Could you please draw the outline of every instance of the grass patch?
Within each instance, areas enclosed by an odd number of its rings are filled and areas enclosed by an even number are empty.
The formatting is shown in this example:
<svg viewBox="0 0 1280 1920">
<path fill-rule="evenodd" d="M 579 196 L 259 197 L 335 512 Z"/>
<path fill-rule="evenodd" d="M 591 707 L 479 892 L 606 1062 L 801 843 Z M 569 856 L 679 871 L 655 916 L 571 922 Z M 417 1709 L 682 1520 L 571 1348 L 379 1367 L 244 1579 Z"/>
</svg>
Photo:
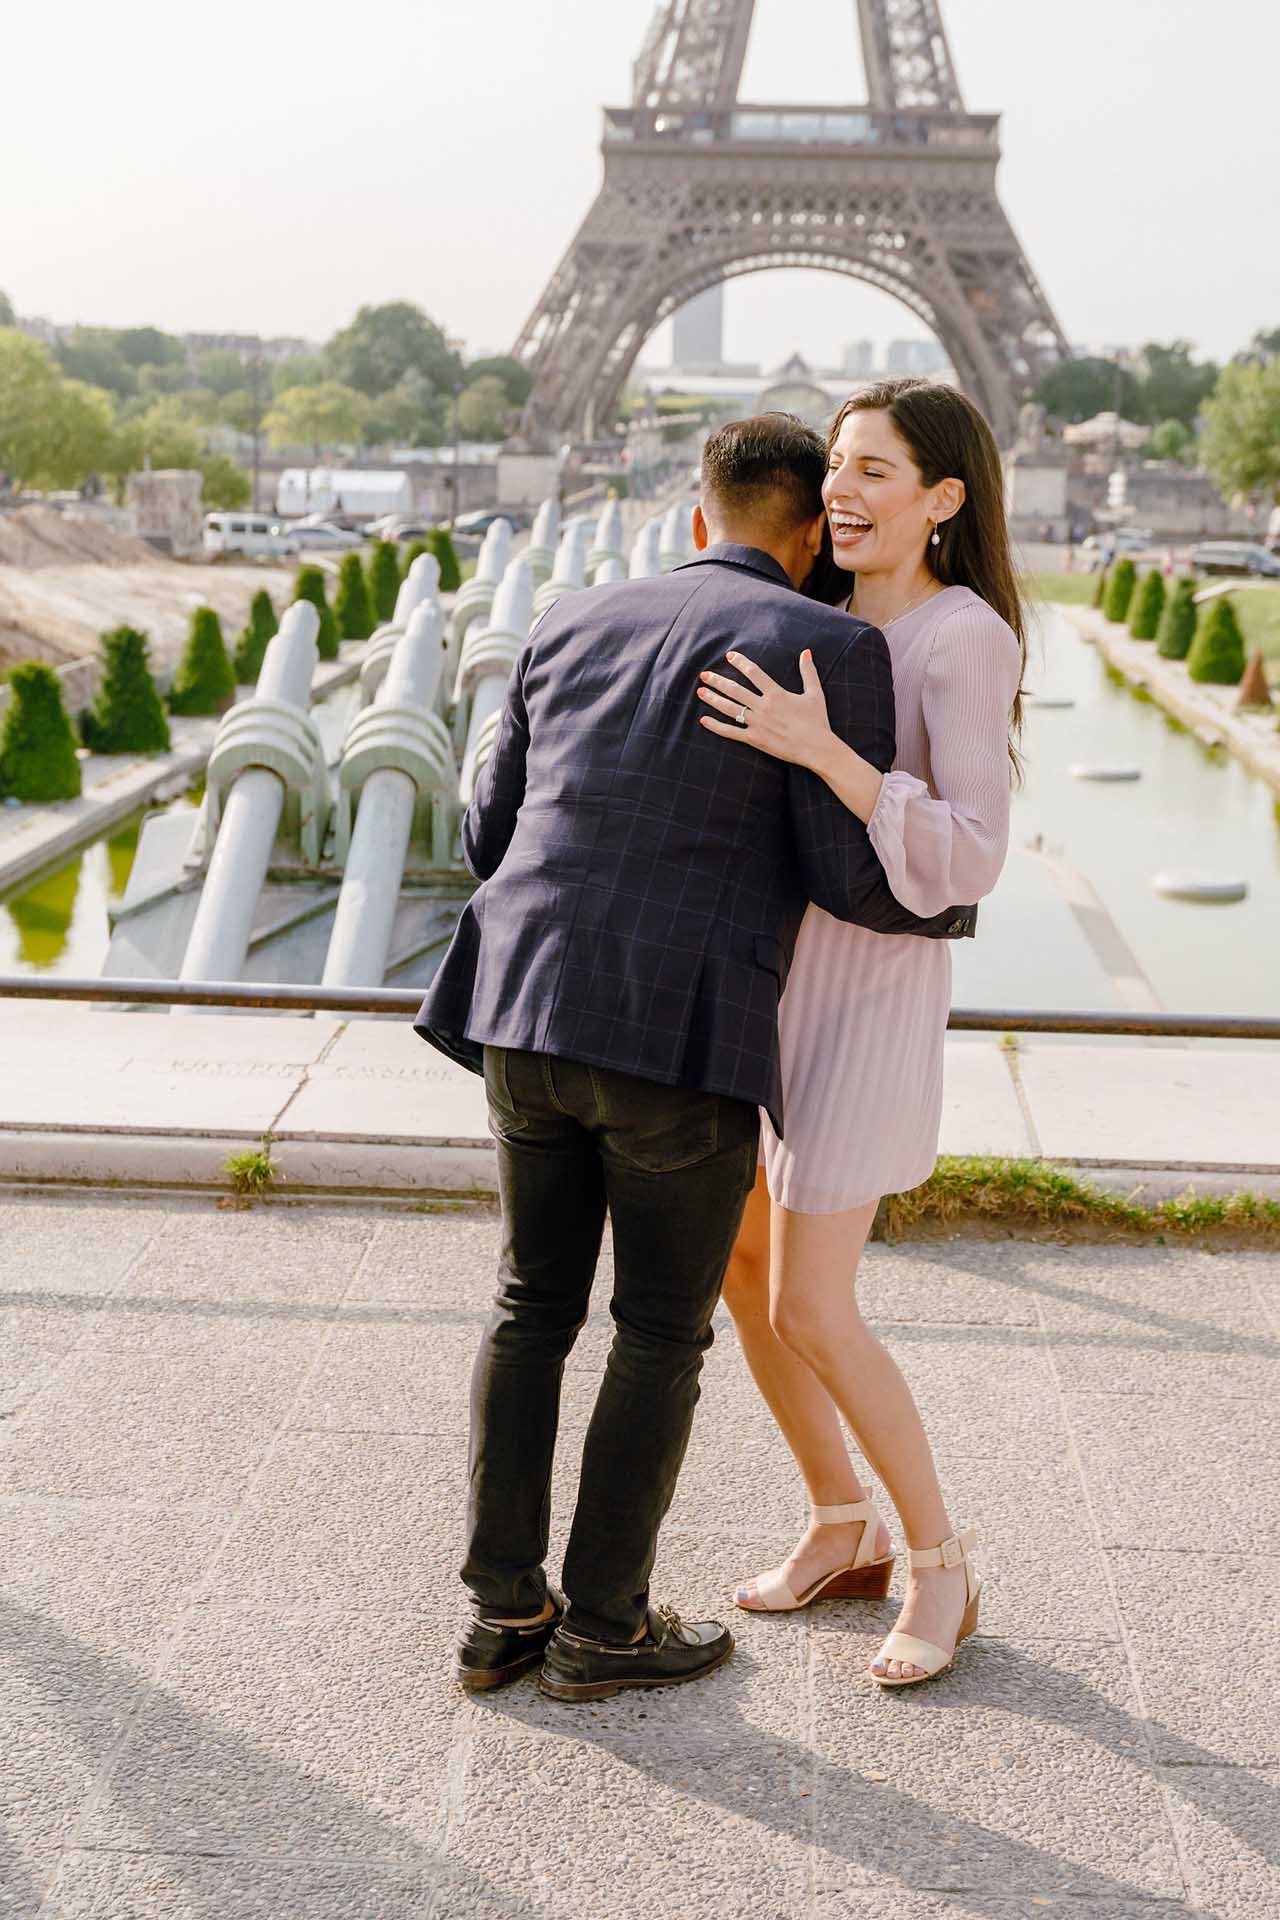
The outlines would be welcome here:
<svg viewBox="0 0 1280 1920">
<path fill-rule="evenodd" d="M 260 1147 L 229 1155 L 224 1164 L 235 1194 L 243 1198 L 259 1196 L 271 1189 L 276 1179 L 276 1167 L 271 1157 L 269 1140 L 265 1138 Z"/>
<path fill-rule="evenodd" d="M 1022 576 L 1021 585 L 1028 598 L 1032 601 L 1091 606 L 1096 588 L 1096 576 L 1082 573 L 1057 573 L 1053 574 L 1030 574 Z"/>
<path fill-rule="evenodd" d="M 1250 589 L 1230 596 L 1245 640 L 1246 652 L 1259 648 L 1272 668 L 1280 667 L 1280 585 Z"/>
<path fill-rule="evenodd" d="M 987 1225 L 1007 1229 L 1061 1230 L 1083 1238 L 1226 1237 L 1280 1244 L 1280 1202 L 1247 1193 L 1199 1196 L 1193 1192 L 1149 1206 L 1091 1185 L 1068 1170 L 1038 1160 L 948 1156 L 940 1159 L 930 1181 L 909 1193 L 887 1197 L 882 1227 L 887 1240 L 910 1238 L 925 1230 L 966 1225 Z"/>
</svg>

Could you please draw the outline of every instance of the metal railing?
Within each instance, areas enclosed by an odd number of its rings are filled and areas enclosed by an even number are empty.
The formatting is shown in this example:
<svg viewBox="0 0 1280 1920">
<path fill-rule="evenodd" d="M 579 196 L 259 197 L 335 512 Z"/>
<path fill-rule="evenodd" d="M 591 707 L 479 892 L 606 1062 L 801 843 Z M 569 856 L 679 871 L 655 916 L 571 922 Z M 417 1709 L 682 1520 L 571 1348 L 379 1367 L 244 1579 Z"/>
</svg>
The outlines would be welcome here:
<svg viewBox="0 0 1280 1920">
<path fill-rule="evenodd" d="M 40 977 L 0 975 L 0 999 L 88 1002 L 137 1006 L 198 1006 L 280 1012 L 328 1012 L 351 1015 L 376 1014 L 412 1016 L 421 1004 L 424 988 L 326 988 L 309 984 L 256 984 L 240 982 L 182 982 L 148 979 Z M 957 1032 L 1022 1033 L 1280 1041 L 1280 1018 L 1199 1014 L 979 1009 L 953 1008 L 948 1029 Z"/>
</svg>

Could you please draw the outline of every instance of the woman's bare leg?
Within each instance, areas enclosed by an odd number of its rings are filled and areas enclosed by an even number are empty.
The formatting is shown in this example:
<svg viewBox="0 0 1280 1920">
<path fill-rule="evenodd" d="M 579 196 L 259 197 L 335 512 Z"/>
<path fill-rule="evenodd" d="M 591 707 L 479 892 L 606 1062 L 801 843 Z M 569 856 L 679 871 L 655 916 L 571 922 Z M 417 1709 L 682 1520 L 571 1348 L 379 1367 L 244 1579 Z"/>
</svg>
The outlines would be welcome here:
<svg viewBox="0 0 1280 1920">
<path fill-rule="evenodd" d="M 771 1206 L 762 1170 L 752 1194 L 725 1280 L 724 1295 L 751 1373 L 799 1465 L 810 1499 L 815 1506 L 860 1502 L 866 1493 L 852 1463 L 836 1406 L 811 1368 L 779 1339 L 770 1322 Z M 850 1563 L 857 1551 L 863 1526 L 857 1522 L 847 1526 L 808 1527 L 787 1561 L 787 1576 L 794 1591 L 802 1592 L 826 1574 Z M 877 1552 L 889 1551 L 889 1531 L 882 1526 Z M 739 1598 L 751 1601 L 751 1583 L 737 1591 Z"/>
<path fill-rule="evenodd" d="M 877 1208 L 872 1204 L 841 1214 L 800 1214 L 777 1205 L 772 1208 L 770 1322 L 779 1341 L 816 1376 L 853 1431 L 860 1448 L 890 1493 L 911 1548 L 933 1548 L 953 1532 L 926 1434 L 909 1387 L 890 1354 L 865 1324 L 856 1302 L 856 1271 Z M 965 1571 L 960 1567 L 912 1572 L 899 1625 L 908 1632 L 945 1647 L 952 1642 L 966 1603 Z M 894 1676 L 919 1670 L 896 1661 L 875 1667 Z"/>
</svg>

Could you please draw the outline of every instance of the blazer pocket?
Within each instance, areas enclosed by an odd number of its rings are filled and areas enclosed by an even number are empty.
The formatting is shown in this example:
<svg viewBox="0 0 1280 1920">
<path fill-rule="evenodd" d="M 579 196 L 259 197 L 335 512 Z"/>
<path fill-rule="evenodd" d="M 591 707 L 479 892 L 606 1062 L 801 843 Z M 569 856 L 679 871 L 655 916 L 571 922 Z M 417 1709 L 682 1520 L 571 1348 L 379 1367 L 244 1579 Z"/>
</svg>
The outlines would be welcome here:
<svg viewBox="0 0 1280 1920">
<path fill-rule="evenodd" d="M 780 992 L 785 988 L 789 973 L 790 961 L 786 948 L 774 935 L 756 934 L 754 942 L 755 962 L 757 966 L 773 974 L 778 982 Z"/>
</svg>

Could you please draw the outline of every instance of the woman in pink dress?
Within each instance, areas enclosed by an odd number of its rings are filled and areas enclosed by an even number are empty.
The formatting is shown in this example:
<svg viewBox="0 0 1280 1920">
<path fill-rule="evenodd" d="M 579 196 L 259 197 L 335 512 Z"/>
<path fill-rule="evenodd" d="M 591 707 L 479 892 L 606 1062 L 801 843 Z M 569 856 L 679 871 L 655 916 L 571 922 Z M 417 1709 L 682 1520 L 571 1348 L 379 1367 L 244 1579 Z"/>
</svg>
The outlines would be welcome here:
<svg viewBox="0 0 1280 1920">
<path fill-rule="evenodd" d="M 936 1164 L 952 960 L 946 941 L 882 935 L 840 922 L 811 905 L 804 920 L 780 1014 L 786 1139 L 764 1122 L 763 1167 L 726 1280 L 725 1294 L 753 1375 L 795 1455 L 810 1494 L 811 1524 L 783 1564 L 737 1590 L 740 1607 L 776 1612 L 826 1597 L 886 1594 L 893 1561 L 888 1532 L 868 1499 L 845 1444 L 841 1415 L 891 1496 L 907 1539 L 910 1568 L 903 1613 L 869 1670 L 884 1685 L 906 1685 L 941 1672 L 976 1623 L 978 1590 L 968 1554 L 975 1537 L 953 1527 L 915 1401 L 897 1365 L 860 1316 L 856 1298 L 857 1267 L 881 1196 L 920 1185 Z M 923 917 L 981 898 L 996 885 L 1007 850 L 1012 754 L 1025 652 L 1023 613 L 1009 546 L 999 454 L 983 417 L 956 389 L 917 380 L 892 380 L 859 392 L 842 407 L 829 436 L 825 498 L 835 565 L 853 577 L 848 611 L 884 631 L 893 662 L 898 745 L 893 771 L 881 775 L 831 732 L 818 674 L 807 654 L 801 661 L 803 692 L 792 695 L 740 655 L 727 656 L 738 677 L 705 675 L 703 725 L 815 772 L 865 824 L 897 899 Z"/>
</svg>

